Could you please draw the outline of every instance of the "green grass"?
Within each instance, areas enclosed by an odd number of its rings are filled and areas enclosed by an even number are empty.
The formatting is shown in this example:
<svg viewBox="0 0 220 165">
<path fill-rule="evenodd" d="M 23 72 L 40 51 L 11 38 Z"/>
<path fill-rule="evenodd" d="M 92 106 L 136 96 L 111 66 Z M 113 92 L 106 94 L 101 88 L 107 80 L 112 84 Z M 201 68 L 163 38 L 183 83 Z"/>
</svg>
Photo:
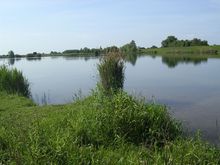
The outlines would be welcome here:
<svg viewBox="0 0 220 165">
<path fill-rule="evenodd" d="M 141 50 L 141 53 L 151 54 L 160 55 L 184 55 L 199 56 L 214 57 L 220 57 L 220 45 L 215 45 L 217 46 L 201 46 L 183 47 L 178 47 L 160 48 L 150 48 Z"/>
<path fill-rule="evenodd" d="M 142 101 L 136 99 L 123 92 L 119 92 L 109 98 L 104 95 L 101 91 L 96 90 L 90 96 L 67 105 L 45 106 L 37 106 L 29 99 L 16 95 L 9 95 L 0 91 L 0 164 L 156 164 L 220 164 L 220 150 L 202 141 L 198 138 L 194 139 L 184 138 L 182 134 L 180 123 L 172 118 L 168 113 L 166 107 L 153 104 L 147 104 Z"/>
<path fill-rule="evenodd" d="M 16 69 L 9 69 L 5 66 L 0 66 L 0 91 L 4 91 L 11 94 L 15 94 L 13 93 L 19 94 L 23 96 L 29 97 L 30 96 L 29 83 L 27 79 L 23 76 L 22 72 L 21 72 Z"/>
</svg>

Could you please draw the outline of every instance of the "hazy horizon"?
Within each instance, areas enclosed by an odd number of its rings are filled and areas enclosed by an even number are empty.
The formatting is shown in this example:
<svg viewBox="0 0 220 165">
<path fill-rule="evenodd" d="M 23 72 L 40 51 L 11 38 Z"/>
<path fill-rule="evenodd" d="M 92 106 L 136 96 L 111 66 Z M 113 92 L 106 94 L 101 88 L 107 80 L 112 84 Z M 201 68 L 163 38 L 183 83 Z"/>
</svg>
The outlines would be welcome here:
<svg viewBox="0 0 220 165">
<path fill-rule="evenodd" d="M 174 35 L 180 39 L 187 39 L 198 38 L 209 41 L 209 44 L 220 44 L 220 39 L 218 35 L 220 32 L 220 0 L 196 0 L 192 1 L 188 0 L 183 1 L 177 0 L 135 0 L 123 0 L 119 1 L 113 0 L 33 0 L 8 0 L 6 1 L 0 0 L 0 54 L 7 54 L 8 50 L 12 50 L 16 53 L 23 54 L 36 51 L 37 52 L 63 51 L 69 49 L 77 49 L 85 47 L 94 48 L 105 47 L 114 45 L 121 46 L 135 39 L 138 46 L 149 47 L 153 45 L 160 46 L 161 41 L 169 35 Z"/>
</svg>

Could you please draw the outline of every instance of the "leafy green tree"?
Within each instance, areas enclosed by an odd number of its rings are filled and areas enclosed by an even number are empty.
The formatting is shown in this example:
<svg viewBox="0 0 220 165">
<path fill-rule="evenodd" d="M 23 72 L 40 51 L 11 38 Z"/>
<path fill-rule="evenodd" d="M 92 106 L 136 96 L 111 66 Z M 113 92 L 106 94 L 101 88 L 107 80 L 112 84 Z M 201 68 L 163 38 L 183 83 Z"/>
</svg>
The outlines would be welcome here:
<svg viewBox="0 0 220 165">
<path fill-rule="evenodd" d="M 133 39 L 130 43 L 130 49 L 132 52 L 136 52 L 137 50 L 137 46 L 134 40 Z"/>
<path fill-rule="evenodd" d="M 191 46 L 199 46 L 201 42 L 201 40 L 200 39 L 194 38 L 191 42 Z"/>
<path fill-rule="evenodd" d="M 136 44 L 134 40 L 131 41 L 131 42 L 121 47 L 121 51 L 125 53 L 135 53 L 137 50 L 138 49 Z"/>
<path fill-rule="evenodd" d="M 158 48 L 158 47 L 154 45 L 150 48 L 154 49 Z"/>
<path fill-rule="evenodd" d="M 8 52 L 8 56 L 12 58 L 14 58 L 15 55 L 13 51 L 12 50 Z"/>
<path fill-rule="evenodd" d="M 171 47 L 176 45 L 176 42 L 179 40 L 174 36 L 168 36 L 167 39 L 163 40 L 161 44 L 162 44 L 162 47 Z"/>
<path fill-rule="evenodd" d="M 208 46 L 208 42 L 205 40 L 202 41 L 201 39 L 195 38 L 191 40 L 179 40 L 174 36 L 168 36 L 167 39 L 163 40 L 161 44 L 162 44 L 162 47 L 182 47 L 197 46 Z"/>
<path fill-rule="evenodd" d="M 208 46 L 208 42 L 205 40 L 202 41 L 201 39 L 195 38 L 192 40 L 191 41 L 191 46 Z"/>
<path fill-rule="evenodd" d="M 189 47 L 191 43 L 189 40 L 185 40 L 184 43 L 184 47 Z"/>
</svg>

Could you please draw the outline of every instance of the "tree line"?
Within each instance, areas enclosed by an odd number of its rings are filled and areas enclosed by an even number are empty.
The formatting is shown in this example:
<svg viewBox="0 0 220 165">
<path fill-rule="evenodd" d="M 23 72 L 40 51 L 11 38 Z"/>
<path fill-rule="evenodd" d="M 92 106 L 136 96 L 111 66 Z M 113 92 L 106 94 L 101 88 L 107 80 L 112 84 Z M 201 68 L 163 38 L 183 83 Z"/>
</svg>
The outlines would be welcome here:
<svg viewBox="0 0 220 165">
<path fill-rule="evenodd" d="M 134 40 L 133 39 L 130 43 L 126 44 L 123 46 L 122 47 L 112 46 L 104 48 L 100 47 L 101 48 L 91 48 L 91 49 L 86 47 L 84 48 L 79 49 L 67 50 L 63 51 L 62 54 L 93 54 L 98 56 L 98 55 L 102 54 L 106 54 L 110 52 L 118 52 L 120 51 L 126 53 L 135 52 L 139 49 L 138 48 Z M 56 52 L 51 52 L 51 54 L 56 54 Z"/>
<path fill-rule="evenodd" d="M 174 36 L 168 36 L 165 40 L 161 41 L 163 42 L 161 43 L 162 47 L 183 47 L 198 46 L 209 46 L 208 41 L 199 39 L 197 38 L 195 38 L 191 40 L 179 40 Z"/>
<path fill-rule="evenodd" d="M 51 51 L 49 54 L 33 52 L 22 56 L 20 55 L 15 54 L 13 51 L 9 51 L 7 55 L 4 55 L 0 56 L 1 57 L 10 57 L 12 58 L 17 57 L 21 57 L 25 56 L 30 57 L 39 57 L 49 55 L 53 56 L 54 55 L 58 56 L 61 55 L 81 55 L 93 55 L 98 56 L 102 54 L 106 54 L 110 52 L 119 52 L 119 51 L 125 54 L 135 54 L 139 52 L 142 52 L 140 51 L 146 48 L 142 47 L 139 47 L 137 46 L 135 41 L 133 39 L 131 42 L 124 45 L 122 47 L 112 46 L 104 48 L 100 47 L 101 48 L 90 48 L 84 47 L 86 48 L 76 49 L 66 50 L 62 52 Z M 161 46 L 162 48 L 171 47 L 181 47 L 200 46 L 209 46 L 208 41 L 195 38 L 191 40 L 179 40 L 177 37 L 173 36 L 168 36 L 166 39 L 161 42 Z M 157 48 L 157 46 L 153 46 L 149 48 Z"/>
</svg>

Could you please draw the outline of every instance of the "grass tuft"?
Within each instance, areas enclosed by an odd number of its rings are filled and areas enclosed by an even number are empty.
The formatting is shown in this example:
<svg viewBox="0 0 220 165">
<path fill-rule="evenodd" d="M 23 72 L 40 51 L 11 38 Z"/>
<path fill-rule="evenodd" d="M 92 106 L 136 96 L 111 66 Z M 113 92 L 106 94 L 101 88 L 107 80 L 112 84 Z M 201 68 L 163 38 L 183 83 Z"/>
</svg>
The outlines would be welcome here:
<svg viewBox="0 0 220 165">
<path fill-rule="evenodd" d="M 29 84 L 27 80 L 23 75 L 22 72 L 21 72 L 16 69 L 9 69 L 4 65 L 2 66 L 0 66 L 0 91 L 4 91 L 10 94 L 17 94 L 27 97 L 31 96 L 30 95 Z"/>
<path fill-rule="evenodd" d="M 124 80 L 124 63 L 122 59 L 122 54 L 119 52 L 111 52 L 102 58 L 100 64 L 98 64 L 98 69 L 100 77 L 101 85 L 102 85 L 104 90 L 108 93 L 111 91 L 113 91 L 113 92 L 123 88 Z"/>
</svg>

